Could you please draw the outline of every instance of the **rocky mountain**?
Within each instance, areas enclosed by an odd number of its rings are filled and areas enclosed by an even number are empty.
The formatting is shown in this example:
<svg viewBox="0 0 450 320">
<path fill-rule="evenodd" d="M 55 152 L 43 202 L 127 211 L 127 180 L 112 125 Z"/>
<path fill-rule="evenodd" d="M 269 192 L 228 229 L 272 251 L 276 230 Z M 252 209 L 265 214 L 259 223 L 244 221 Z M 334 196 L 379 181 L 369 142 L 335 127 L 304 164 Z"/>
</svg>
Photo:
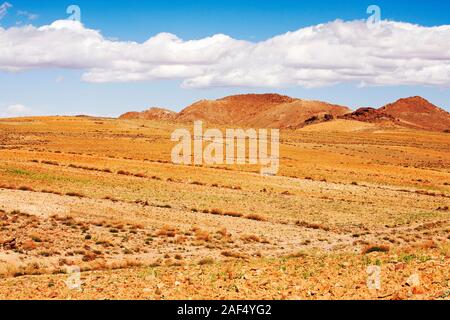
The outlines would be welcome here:
<svg viewBox="0 0 450 320">
<path fill-rule="evenodd" d="M 124 119 L 139 119 L 173 121 L 188 123 L 199 119 L 211 124 L 263 128 L 290 128 L 295 129 L 318 123 L 339 119 L 382 124 L 431 131 L 441 131 L 450 132 L 450 113 L 432 104 L 424 98 L 416 96 L 402 99 L 377 109 L 366 107 L 352 112 L 348 107 L 317 101 L 298 99 L 276 94 L 244 94 L 231 96 L 215 100 L 201 100 L 187 107 L 179 113 L 160 108 L 152 108 L 143 112 L 128 112 L 119 118 Z"/>
<path fill-rule="evenodd" d="M 434 131 L 443 131 L 450 130 L 450 113 L 432 104 L 424 98 L 416 96 L 399 100 L 393 103 L 387 105 L 379 109 L 379 112 L 386 114 L 398 119 L 400 125 L 413 128 Z"/>
<path fill-rule="evenodd" d="M 320 101 L 313 101 L 297 99 L 286 96 L 275 94 L 246 94 L 226 97 L 218 100 L 201 100 L 189 106 L 177 114 L 170 114 L 169 120 L 174 120 L 182 122 L 191 122 L 197 120 L 202 120 L 208 123 L 223 125 L 232 125 L 257 128 L 261 127 L 268 128 L 300 128 L 312 122 L 319 121 L 328 121 L 352 111 L 349 108 Z M 142 113 L 128 113 L 120 117 L 123 119 L 139 119 L 166 120 L 166 113 L 155 112 L 151 109 Z"/>
<path fill-rule="evenodd" d="M 422 97 L 417 96 L 401 99 L 378 109 L 368 108 L 361 108 L 352 113 L 340 116 L 341 119 L 354 120 L 373 123 L 390 123 L 409 128 L 432 131 L 450 131 L 450 113 L 432 104 Z"/>
</svg>

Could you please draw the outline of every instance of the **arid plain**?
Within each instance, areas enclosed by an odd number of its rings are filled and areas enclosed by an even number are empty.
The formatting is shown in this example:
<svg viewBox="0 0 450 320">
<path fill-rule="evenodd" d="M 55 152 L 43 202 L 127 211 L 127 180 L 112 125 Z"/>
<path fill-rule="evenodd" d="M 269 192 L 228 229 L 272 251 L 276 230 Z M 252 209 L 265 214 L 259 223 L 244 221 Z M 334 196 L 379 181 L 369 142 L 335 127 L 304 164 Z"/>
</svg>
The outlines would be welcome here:
<svg viewBox="0 0 450 320">
<path fill-rule="evenodd" d="M 0 120 L 0 299 L 345 299 L 449 299 L 450 292 L 450 133 L 424 131 L 346 120 L 336 120 L 293 130 L 281 129 L 280 170 L 278 176 L 260 176 L 258 166 L 241 165 L 189 166 L 172 164 L 170 135 L 175 129 L 192 125 L 160 121 L 82 117 L 41 117 Z M 66 284 L 68 266 L 79 266 L 81 270 L 81 290 L 72 290 Z M 368 289 L 368 266 L 381 267 L 381 288 Z"/>
</svg>

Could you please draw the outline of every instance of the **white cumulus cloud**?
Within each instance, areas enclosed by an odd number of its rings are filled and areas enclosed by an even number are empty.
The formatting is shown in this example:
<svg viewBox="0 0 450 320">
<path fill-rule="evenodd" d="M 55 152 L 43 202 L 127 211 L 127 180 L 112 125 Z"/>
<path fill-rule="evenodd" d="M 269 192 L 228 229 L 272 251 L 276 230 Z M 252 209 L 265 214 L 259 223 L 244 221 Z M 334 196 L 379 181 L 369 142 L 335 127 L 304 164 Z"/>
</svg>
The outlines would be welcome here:
<svg viewBox="0 0 450 320">
<path fill-rule="evenodd" d="M 422 85 L 448 87 L 450 83 L 450 25 L 431 27 L 392 21 L 383 21 L 375 28 L 369 28 L 364 21 L 336 21 L 304 28 L 259 42 L 243 41 L 221 34 L 196 40 L 183 40 L 172 34 L 160 33 L 141 43 L 104 38 L 100 31 L 90 29 L 75 21 L 62 20 L 40 27 L 30 25 L 5 29 L 0 28 L 0 71 L 13 72 L 39 68 L 63 68 L 84 70 L 83 80 L 96 83 L 144 81 L 159 79 L 182 79 L 184 87 L 238 86 L 243 87 L 274 87 L 291 86 L 314 87 L 349 82 L 356 82 L 362 85 Z"/>
<path fill-rule="evenodd" d="M 32 110 L 29 108 L 22 104 L 12 104 L 3 109 L 3 112 L 0 112 L 0 116 L 5 117 L 27 116 L 32 114 Z"/>
<path fill-rule="evenodd" d="M 31 111 L 30 109 L 25 106 L 21 104 L 15 104 L 7 107 L 7 111 L 13 114 L 23 114 Z"/>
</svg>

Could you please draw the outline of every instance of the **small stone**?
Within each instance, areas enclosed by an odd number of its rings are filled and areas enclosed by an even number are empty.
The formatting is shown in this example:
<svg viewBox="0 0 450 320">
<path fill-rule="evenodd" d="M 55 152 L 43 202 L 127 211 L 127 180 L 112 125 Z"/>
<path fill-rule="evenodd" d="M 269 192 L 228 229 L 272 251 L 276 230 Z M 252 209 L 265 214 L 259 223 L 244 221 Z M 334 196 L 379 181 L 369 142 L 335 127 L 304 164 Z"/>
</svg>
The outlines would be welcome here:
<svg viewBox="0 0 450 320">
<path fill-rule="evenodd" d="M 402 270 L 404 270 L 406 266 L 406 264 L 404 263 L 399 263 L 395 265 L 395 271 Z"/>
<path fill-rule="evenodd" d="M 417 274 L 413 274 L 406 280 L 406 284 L 411 287 L 414 287 L 420 285 L 420 276 Z"/>
<path fill-rule="evenodd" d="M 418 287 L 415 287 L 412 289 L 412 293 L 416 295 L 420 295 L 425 293 L 423 289 L 423 288 Z"/>
</svg>

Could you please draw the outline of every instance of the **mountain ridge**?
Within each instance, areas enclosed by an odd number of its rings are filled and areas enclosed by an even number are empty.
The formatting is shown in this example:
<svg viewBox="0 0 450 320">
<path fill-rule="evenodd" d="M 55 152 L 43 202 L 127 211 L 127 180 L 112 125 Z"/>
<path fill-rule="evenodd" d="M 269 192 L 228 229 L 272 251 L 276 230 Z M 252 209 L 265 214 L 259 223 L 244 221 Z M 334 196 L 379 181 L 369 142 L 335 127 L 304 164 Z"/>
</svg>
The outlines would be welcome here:
<svg viewBox="0 0 450 320">
<path fill-rule="evenodd" d="M 390 122 L 402 127 L 430 131 L 450 132 L 450 113 L 437 106 L 420 96 L 412 96 L 414 97 L 402 98 L 392 103 L 387 104 L 379 109 L 369 108 L 361 108 L 352 113 L 339 117 L 342 119 L 352 120 L 375 123 L 383 123 Z"/>
<path fill-rule="evenodd" d="M 353 111 L 348 107 L 321 101 L 300 99 L 273 93 L 265 94 L 245 94 L 233 95 L 213 100 L 200 100 L 188 106 L 178 113 L 162 108 L 151 108 L 142 112 L 127 112 L 118 118 L 123 119 L 134 119 L 161 120 L 179 122 L 189 122 L 200 120 L 213 124 L 286 129 L 298 129 L 313 124 L 339 119 L 391 125 L 413 129 L 450 132 L 450 113 L 419 96 L 414 96 L 400 99 L 379 108 L 364 107 Z"/>
<path fill-rule="evenodd" d="M 307 121 L 314 117 L 326 119 L 333 119 L 352 111 L 347 107 L 320 101 L 298 99 L 283 95 L 269 93 L 267 94 L 242 94 L 229 96 L 214 100 L 200 100 L 183 109 L 180 113 L 174 113 L 170 120 L 181 122 L 189 122 L 197 120 L 202 120 L 209 123 L 259 127 L 276 128 L 300 128 L 306 125 Z M 156 108 L 152 108 L 143 112 L 129 112 L 122 115 L 119 119 L 133 119 L 166 120 L 157 118 Z"/>
</svg>

